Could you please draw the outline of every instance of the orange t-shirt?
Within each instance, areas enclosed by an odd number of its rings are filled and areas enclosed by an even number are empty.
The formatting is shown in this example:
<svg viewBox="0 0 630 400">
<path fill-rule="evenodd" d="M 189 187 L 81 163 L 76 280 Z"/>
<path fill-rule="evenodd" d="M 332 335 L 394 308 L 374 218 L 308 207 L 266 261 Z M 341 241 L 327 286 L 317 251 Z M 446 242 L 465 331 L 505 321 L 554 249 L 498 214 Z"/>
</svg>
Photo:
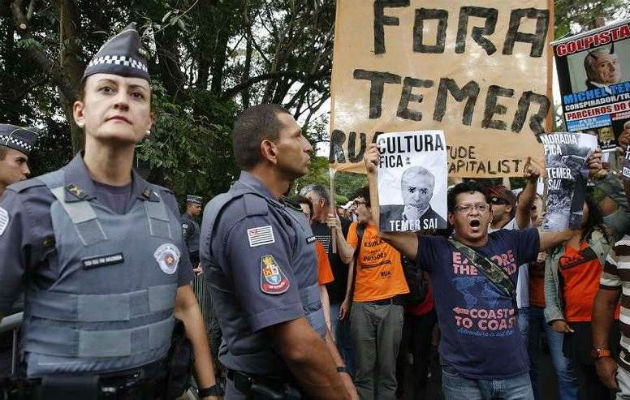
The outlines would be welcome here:
<svg viewBox="0 0 630 400">
<path fill-rule="evenodd" d="M 409 292 L 401 263 L 401 254 L 391 246 L 380 239 L 375 225 L 370 224 L 365 227 L 360 250 L 357 257 L 356 268 L 356 278 L 353 301 L 362 302 L 378 300 L 390 298 L 400 294 L 405 294 Z M 347 240 L 348 244 L 356 248 L 358 243 L 357 229 L 358 223 L 354 221 L 349 228 Z"/>
<path fill-rule="evenodd" d="M 334 281 L 334 278 L 329 260 L 324 247 L 320 241 L 316 239 L 315 246 L 318 264 L 318 285 L 324 285 L 333 281 Z"/>
<path fill-rule="evenodd" d="M 595 296 L 599 288 L 600 280 L 603 268 L 595 252 L 590 249 L 586 241 L 582 241 L 578 250 L 566 244 L 564 254 L 560 257 L 558 269 L 564 281 L 563 288 L 563 293 L 565 305 L 565 319 L 569 322 L 586 322 L 591 321 L 592 308 Z"/>
<path fill-rule="evenodd" d="M 544 287 L 544 277 L 545 261 L 541 262 L 535 262 L 529 264 L 529 295 L 530 305 L 533 306 L 544 308 L 546 304 L 545 302 Z"/>
</svg>

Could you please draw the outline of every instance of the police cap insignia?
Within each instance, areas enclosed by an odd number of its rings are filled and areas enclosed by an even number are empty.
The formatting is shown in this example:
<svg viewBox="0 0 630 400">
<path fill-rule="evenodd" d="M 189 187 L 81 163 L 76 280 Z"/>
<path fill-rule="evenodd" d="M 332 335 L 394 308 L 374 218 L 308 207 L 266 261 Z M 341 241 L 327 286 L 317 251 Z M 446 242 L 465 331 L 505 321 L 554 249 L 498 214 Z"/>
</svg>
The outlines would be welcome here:
<svg viewBox="0 0 630 400">
<path fill-rule="evenodd" d="M 263 293 L 275 295 L 284 293 L 290 288 L 290 283 L 285 273 L 280 267 L 272 255 L 266 255 L 261 258 L 260 284 L 260 288 Z"/>
<path fill-rule="evenodd" d="M 36 144 L 38 139 L 38 131 L 33 128 L 28 128 L 20 127 L 8 124 L 0 124 L 0 146 L 5 146 L 21 152 L 27 156 Z"/>
<path fill-rule="evenodd" d="M 132 23 L 121 32 L 107 41 L 92 59 L 89 63 L 83 74 L 82 81 L 91 75 L 99 73 L 113 74 L 128 77 L 135 77 L 150 80 L 146 58 L 146 52 L 142 47 L 140 36 L 136 28 L 135 24 Z"/>
</svg>

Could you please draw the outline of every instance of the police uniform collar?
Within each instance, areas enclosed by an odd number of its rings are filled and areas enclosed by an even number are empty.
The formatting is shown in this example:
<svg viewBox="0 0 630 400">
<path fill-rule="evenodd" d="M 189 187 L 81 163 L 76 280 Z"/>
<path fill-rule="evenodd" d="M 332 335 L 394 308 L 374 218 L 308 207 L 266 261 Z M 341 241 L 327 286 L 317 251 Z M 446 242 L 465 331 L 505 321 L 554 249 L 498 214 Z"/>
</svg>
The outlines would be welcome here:
<svg viewBox="0 0 630 400">
<path fill-rule="evenodd" d="M 278 200 L 266 186 L 257 178 L 252 174 L 246 171 L 241 171 L 241 173 L 238 182 L 252 188 L 257 192 L 267 198 L 278 204 L 282 204 Z"/>
<path fill-rule="evenodd" d="M 74 202 L 94 199 L 95 187 L 83 160 L 83 155 L 80 151 L 64 169 L 64 176 L 65 198 L 66 202 Z M 140 199 L 158 202 L 159 198 L 149 183 L 145 180 L 134 170 L 132 170 L 132 191 L 134 196 Z"/>
</svg>

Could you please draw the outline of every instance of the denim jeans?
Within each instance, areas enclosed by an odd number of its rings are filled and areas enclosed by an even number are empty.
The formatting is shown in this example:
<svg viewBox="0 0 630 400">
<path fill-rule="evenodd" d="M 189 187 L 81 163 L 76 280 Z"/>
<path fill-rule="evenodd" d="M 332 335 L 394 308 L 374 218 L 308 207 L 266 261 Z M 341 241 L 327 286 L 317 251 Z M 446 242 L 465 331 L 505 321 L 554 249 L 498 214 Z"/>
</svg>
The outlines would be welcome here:
<svg viewBox="0 0 630 400">
<path fill-rule="evenodd" d="M 353 302 L 350 318 L 353 346 L 355 353 L 355 366 L 356 370 L 355 383 L 359 396 L 363 400 L 395 400 L 397 384 L 396 377 L 396 362 L 402 337 L 403 323 L 403 306 L 392 304 L 384 305 L 367 302 Z"/>
<path fill-rule="evenodd" d="M 355 377 L 354 358 L 354 353 L 352 343 L 350 324 L 350 318 L 349 314 L 344 320 L 339 320 L 338 316 L 341 304 L 330 304 L 330 313 L 332 333 L 334 339 L 341 357 L 345 364 L 347 370 L 351 377 Z"/>
<path fill-rule="evenodd" d="M 535 306 L 530 306 L 529 315 L 529 331 L 528 350 L 531 366 L 530 373 L 535 399 L 538 400 L 542 398 L 540 385 L 538 379 L 538 371 L 540 367 L 541 345 L 540 347 L 541 333 L 546 335 L 552 363 L 557 376 L 559 396 L 561 400 L 574 400 L 578 398 L 578 382 L 572 365 L 570 361 L 563 353 L 563 334 L 553 331 L 550 325 L 546 323 L 544 315 L 544 308 Z"/>
<path fill-rule="evenodd" d="M 512 400 L 533 400 L 534 398 L 530 379 L 527 373 L 513 377 L 504 379 L 470 379 L 461 375 L 448 365 L 443 365 L 442 374 L 442 387 L 445 400 L 489 400 L 493 399 Z"/>
<path fill-rule="evenodd" d="M 528 307 L 518 308 L 518 325 L 520 333 L 526 345 L 528 343 L 529 327 L 529 320 L 530 308 Z"/>
</svg>

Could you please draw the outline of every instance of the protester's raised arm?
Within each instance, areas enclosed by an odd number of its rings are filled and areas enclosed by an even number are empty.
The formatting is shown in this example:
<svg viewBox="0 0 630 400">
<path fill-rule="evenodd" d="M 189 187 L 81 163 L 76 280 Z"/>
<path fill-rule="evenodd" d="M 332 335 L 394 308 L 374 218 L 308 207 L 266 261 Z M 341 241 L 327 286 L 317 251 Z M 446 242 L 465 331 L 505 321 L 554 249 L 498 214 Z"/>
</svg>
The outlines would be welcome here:
<svg viewBox="0 0 630 400">
<path fill-rule="evenodd" d="M 517 207 L 516 216 L 516 221 L 519 229 L 527 228 L 531 222 L 531 208 L 534 202 L 536 195 L 536 191 L 537 181 L 540 175 L 540 170 L 531 163 L 531 157 L 528 157 L 527 161 L 524 167 L 524 178 L 526 179 L 526 183 L 525 187 L 521 193 Z"/>
<path fill-rule="evenodd" d="M 380 232 L 380 221 L 379 199 L 378 188 L 378 176 L 379 152 L 376 144 L 371 144 L 365 154 L 364 159 L 367 173 L 369 188 L 372 219 L 379 232 L 379 236 L 395 248 L 409 259 L 416 260 L 418 245 L 418 238 L 416 234 L 411 232 Z"/>
<path fill-rule="evenodd" d="M 539 238 L 540 242 L 539 251 L 544 251 L 554 247 L 570 239 L 576 232 L 572 230 L 566 230 L 558 232 L 543 231 L 539 228 Z"/>
</svg>

